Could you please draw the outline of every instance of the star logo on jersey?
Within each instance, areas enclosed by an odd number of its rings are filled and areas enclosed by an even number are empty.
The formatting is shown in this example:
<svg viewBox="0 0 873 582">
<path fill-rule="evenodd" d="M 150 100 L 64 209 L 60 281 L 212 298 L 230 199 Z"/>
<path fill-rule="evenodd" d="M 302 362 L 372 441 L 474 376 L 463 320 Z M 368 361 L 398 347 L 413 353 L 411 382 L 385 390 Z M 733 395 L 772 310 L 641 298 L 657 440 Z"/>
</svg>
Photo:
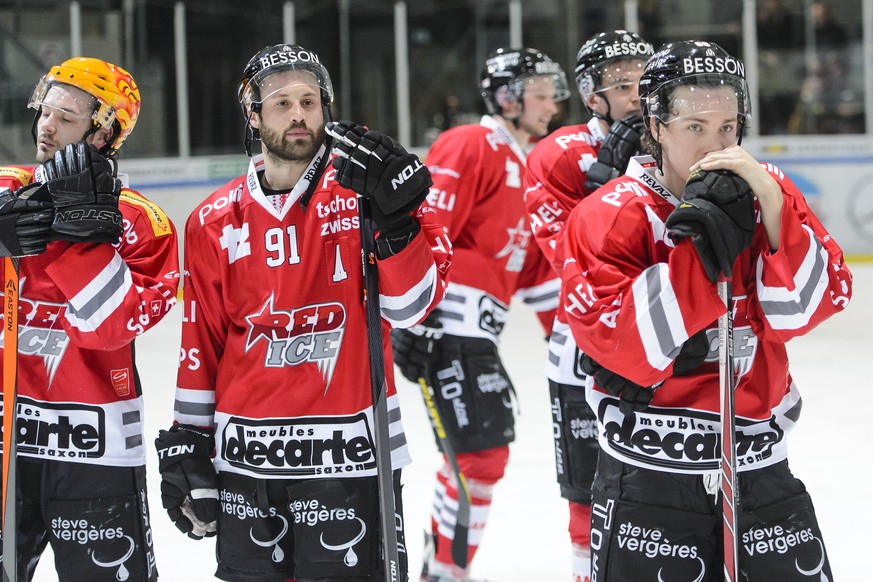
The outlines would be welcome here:
<svg viewBox="0 0 873 582">
<path fill-rule="evenodd" d="M 222 231 L 222 235 L 219 239 L 222 249 L 228 250 L 228 258 L 229 264 L 233 264 L 238 259 L 251 255 L 251 246 L 249 242 L 249 224 L 244 222 L 241 228 L 235 228 L 231 225 L 225 225 Z"/>
<path fill-rule="evenodd" d="M 246 348 L 247 352 L 258 347 L 261 340 L 265 344 L 264 367 L 275 368 L 315 363 L 325 380 L 325 394 L 332 379 L 345 331 L 346 314 L 343 305 L 335 302 L 309 305 L 286 311 L 275 309 L 272 293 L 259 311 L 250 315 L 245 318 L 249 326 Z"/>
<path fill-rule="evenodd" d="M 511 272 L 517 272 L 521 271 L 526 255 L 531 233 L 526 228 L 526 220 L 523 216 L 514 228 L 507 228 L 508 241 L 505 245 L 495 256 L 496 260 L 504 257 L 509 256 L 505 270 Z"/>
<path fill-rule="evenodd" d="M 60 322 L 65 316 L 67 305 L 27 299 L 23 294 L 27 277 L 21 277 L 19 284 L 19 328 L 18 351 L 20 356 L 25 355 L 42 357 L 50 388 L 62 358 L 70 342 L 69 337 L 63 329 Z M 0 333 L 0 347 L 4 346 L 4 336 Z M 6 297 L 4 292 L 0 297 Z"/>
<path fill-rule="evenodd" d="M 246 352 L 262 337 L 268 342 L 282 338 L 288 338 L 291 325 L 291 319 L 289 314 L 284 312 L 277 312 L 273 310 L 273 304 L 274 298 L 272 294 L 258 313 L 246 317 L 249 327 L 249 332 L 246 345 Z"/>
</svg>

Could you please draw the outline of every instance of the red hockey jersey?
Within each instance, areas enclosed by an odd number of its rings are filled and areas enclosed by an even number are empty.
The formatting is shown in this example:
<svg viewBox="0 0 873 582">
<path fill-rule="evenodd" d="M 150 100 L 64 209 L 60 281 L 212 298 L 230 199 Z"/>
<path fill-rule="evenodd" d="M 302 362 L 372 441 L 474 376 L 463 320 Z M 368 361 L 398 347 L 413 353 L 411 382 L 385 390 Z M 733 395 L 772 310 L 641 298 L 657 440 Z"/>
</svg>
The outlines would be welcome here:
<svg viewBox="0 0 873 582">
<path fill-rule="evenodd" d="M 610 182 L 578 205 L 567 222 L 563 243 L 567 259 L 563 277 L 562 302 L 578 346 L 604 366 L 645 387 L 658 384 L 650 407 L 625 420 L 619 411 L 618 401 L 591 383 L 588 399 L 599 420 L 601 449 L 625 462 L 668 472 L 702 473 L 719 469 L 719 385 L 717 319 L 725 310 L 713 283 L 706 277 L 690 238 L 674 246 L 664 224 L 678 202 L 655 177 L 652 157 L 633 158 L 625 176 Z M 785 342 L 808 332 L 825 319 L 845 308 L 851 296 L 852 275 L 843 261 L 842 251 L 812 213 L 798 189 L 777 167 L 763 164 L 782 188 L 784 198 L 779 249 L 772 253 L 760 219 L 750 248 L 739 255 L 733 272 L 733 336 L 736 388 L 738 470 L 747 471 L 786 459 L 786 436 L 800 416 L 801 399 L 789 371 Z M 688 375 L 672 376 L 673 361 L 687 338 L 705 328 L 711 347 L 707 361 Z"/>
<path fill-rule="evenodd" d="M 160 321 L 176 301 L 179 278 L 177 235 L 172 222 L 158 206 L 126 187 L 121 190 L 119 205 L 125 229 L 118 245 L 51 241 L 43 254 L 20 258 L 18 386 L 18 455 L 61 461 L 117 466 L 139 466 L 145 464 L 142 391 L 134 360 L 134 339 Z M 34 167 L 0 167 L 0 189 L 18 190 L 34 180 Z"/>
<path fill-rule="evenodd" d="M 315 168 L 324 148 L 279 211 L 266 197 L 257 174 L 264 169 L 261 155 L 252 160 L 248 172 L 215 191 L 191 213 L 186 226 L 182 357 L 178 374 L 175 419 L 181 423 L 216 427 L 216 468 L 264 478 L 307 478 L 319 475 L 354 477 L 375 474 L 372 407 L 357 196 L 339 185 L 331 166 L 319 177 Z M 422 230 L 403 251 L 378 263 L 385 362 L 392 362 L 389 327 L 407 327 L 419 322 L 444 297 L 451 247 L 433 211 L 424 204 L 417 214 Z M 393 378 L 393 365 L 386 366 L 393 467 L 400 468 L 409 462 Z M 319 182 L 305 208 L 299 201 L 311 177 Z"/>
<path fill-rule="evenodd" d="M 448 295 L 439 308 L 440 320 L 446 333 L 460 336 L 486 338 L 496 342 L 504 325 L 511 298 L 515 295 L 533 308 L 548 334 L 552 325 L 560 281 L 532 240 L 523 200 L 523 181 L 526 153 L 510 133 L 490 116 L 483 116 L 481 123 L 459 126 L 443 132 L 430 148 L 426 160 L 434 182 L 427 200 L 437 212 L 453 244 L 454 255 Z"/>
<path fill-rule="evenodd" d="M 538 142 L 528 157 L 525 178 L 525 203 L 534 237 L 541 251 L 559 277 L 563 269 L 562 249 L 558 239 L 572 209 L 590 193 L 584 186 L 588 170 L 595 161 L 604 137 L 598 119 L 593 118 L 586 124 L 559 128 Z M 584 386 L 585 376 L 579 365 L 581 355 L 573 339 L 563 311 L 558 309 L 549 338 L 548 355 L 546 362 L 546 374 L 549 379 L 562 384 Z"/>
</svg>

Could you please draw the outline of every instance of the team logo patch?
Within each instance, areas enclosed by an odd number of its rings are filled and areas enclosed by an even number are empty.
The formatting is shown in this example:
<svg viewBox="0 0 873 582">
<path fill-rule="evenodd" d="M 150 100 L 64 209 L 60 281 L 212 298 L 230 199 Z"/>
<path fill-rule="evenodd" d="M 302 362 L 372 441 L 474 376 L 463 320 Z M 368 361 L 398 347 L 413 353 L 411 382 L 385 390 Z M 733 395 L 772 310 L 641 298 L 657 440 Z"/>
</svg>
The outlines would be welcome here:
<svg viewBox="0 0 873 582">
<path fill-rule="evenodd" d="M 336 365 L 345 331 L 346 315 L 344 305 L 335 302 L 309 305 L 286 311 L 275 309 L 272 294 L 259 311 L 246 317 L 249 327 L 246 348 L 247 352 L 263 343 L 265 348 L 264 367 L 274 368 L 312 363 L 316 364 L 321 372 L 326 384 L 325 391 L 329 387 Z"/>
</svg>

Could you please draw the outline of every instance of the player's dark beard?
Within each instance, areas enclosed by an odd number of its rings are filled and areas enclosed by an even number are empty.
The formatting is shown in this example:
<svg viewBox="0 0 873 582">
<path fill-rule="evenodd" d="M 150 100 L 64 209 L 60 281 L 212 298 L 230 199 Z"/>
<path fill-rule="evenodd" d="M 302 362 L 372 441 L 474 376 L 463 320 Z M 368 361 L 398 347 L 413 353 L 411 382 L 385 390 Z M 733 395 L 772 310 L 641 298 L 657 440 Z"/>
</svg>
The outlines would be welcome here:
<svg viewBox="0 0 873 582">
<path fill-rule="evenodd" d="M 316 154 L 319 148 L 324 141 L 324 128 L 318 127 L 314 133 L 309 130 L 309 138 L 290 141 L 284 136 L 285 132 L 291 129 L 308 129 L 304 122 L 293 124 L 280 132 L 264 127 L 260 128 L 260 138 L 267 151 L 267 155 L 288 162 L 309 162 Z"/>
</svg>

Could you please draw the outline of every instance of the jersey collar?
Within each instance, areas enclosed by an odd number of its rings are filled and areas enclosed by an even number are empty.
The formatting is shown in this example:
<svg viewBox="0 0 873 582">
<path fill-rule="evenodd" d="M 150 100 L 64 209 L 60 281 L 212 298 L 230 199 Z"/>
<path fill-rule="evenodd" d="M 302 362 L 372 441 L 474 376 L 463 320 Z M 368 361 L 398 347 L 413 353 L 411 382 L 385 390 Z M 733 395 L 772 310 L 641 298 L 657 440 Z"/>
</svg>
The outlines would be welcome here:
<svg viewBox="0 0 873 582">
<path fill-rule="evenodd" d="M 254 155 L 250 161 L 247 176 L 247 184 L 253 199 L 257 201 L 260 205 L 276 218 L 283 219 L 293 204 L 297 202 L 308 189 L 312 180 L 316 180 L 320 177 L 316 175 L 319 164 L 323 156 L 327 155 L 326 146 L 322 145 L 299 180 L 290 191 L 288 197 L 280 211 L 275 208 L 267 199 L 257 174 L 264 170 L 263 154 Z"/>
<path fill-rule="evenodd" d="M 648 189 L 655 192 L 675 206 L 679 205 L 679 198 L 669 191 L 656 177 L 657 164 L 653 157 L 649 155 L 643 155 L 631 158 L 625 175 L 643 183 Z"/>
</svg>

